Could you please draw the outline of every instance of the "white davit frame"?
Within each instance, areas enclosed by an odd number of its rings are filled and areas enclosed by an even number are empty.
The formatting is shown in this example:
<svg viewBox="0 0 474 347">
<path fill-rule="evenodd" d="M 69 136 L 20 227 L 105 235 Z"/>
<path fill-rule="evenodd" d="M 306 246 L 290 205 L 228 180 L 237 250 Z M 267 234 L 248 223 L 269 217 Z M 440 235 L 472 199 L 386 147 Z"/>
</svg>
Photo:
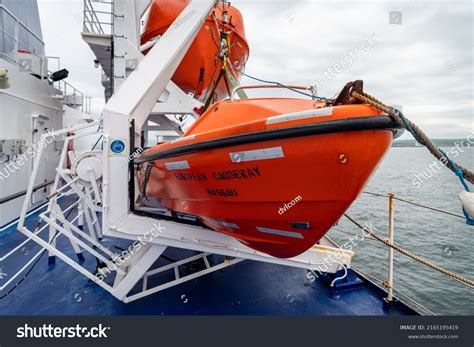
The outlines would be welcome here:
<svg viewBox="0 0 474 347">
<path fill-rule="evenodd" d="M 246 259 L 317 271 L 324 266 L 324 272 L 335 273 L 342 269 L 346 270 L 343 275 L 335 279 L 331 285 L 346 276 L 354 253 L 330 246 L 317 245 L 297 257 L 286 259 L 276 258 L 249 248 L 229 236 L 203 228 L 170 221 L 154 219 L 133 214 L 130 210 L 129 184 L 130 178 L 129 166 L 124 164 L 130 154 L 130 147 L 135 139 L 130 139 L 130 127 L 133 121 L 138 135 L 145 124 L 157 101 L 170 83 L 171 78 L 214 5 L 216 0 L 192 0 L 138 66 L 123 82 L 108 102 L 103 113 L 102 135 L 104 140 L 102 157 L 103 161 L 101 184 L 101 190 L 94 184 L 85 188 L 71 170 L 66 168 L 66 161 L 69 155 L 68 146 L 71 140 L 98 133 L 97 124 L 92 124 L 87 128 L 66 129 L 44 136 L 66 136 L 51 200 L 47 210 L 40 216 L 49 226 L 48 241 L 25 227 L 25 220 L 35 175 L 42 153 L 36 156 L 28 194 L 19 224 L 19 230 L 37 243 L 53 257 L 58 257 L 122 301 L 129 302 L 192 279 L 234 264 Z M 115 237 L 136 242 L 155 229 L 158 222 L 160 230 L 124 264 L 115 268 L 114 284 L 98 279 L 97 274 L 92 273 L 57 247 L 55 240 L 59 234 L 68 238 L 74 251 L 79 257 L 86 252 L 101 260 L 108 267 L 113 268 L 114 254 L 101 245 L 100 236 Z M 157 269 L 149 270 L 168 246 L 196 251 L 200 254 Z M 59 201 L 59 196 L 75 196 L 79 202 L 78 216 L 69 222 Z M 178 274 L 177 267 L 199 259 L 205 263 L 205 270 L 183 277 Z M 148 277 L 169 270 L 175 271 L 175 279 L 153 288 L 148 288 Z M 212 265 L 207 257 L 212 254 L 225 256 L 223 262 Z M 139 281 L 143 281 L 139 293 L 129 294 Z M 102 228 L 98 228 L 101 212 Z M 180 113 L 179 104 L 176 104 L 176 113 Z M 91 182 L 95 178 L 91 172 Z M 77 135 L 68 135 L 80 131 Z"/>
</svg>

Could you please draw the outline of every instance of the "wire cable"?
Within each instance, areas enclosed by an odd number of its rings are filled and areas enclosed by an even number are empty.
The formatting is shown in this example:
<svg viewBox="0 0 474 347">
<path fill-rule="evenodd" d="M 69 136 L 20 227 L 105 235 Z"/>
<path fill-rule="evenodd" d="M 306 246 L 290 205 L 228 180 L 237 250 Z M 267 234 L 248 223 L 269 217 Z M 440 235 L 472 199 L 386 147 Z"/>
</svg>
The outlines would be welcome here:
<svg viewBox="0 0 474 347">
<path fill-rule="evenodd" d="M 276 81 L 270 81 L 258 78 L 247 74 L 242 71 L 243 70 L 238 70 L 241 74 L 249 78 L 257 81 L 263 83 L 277 85 L 302 95 L 307 96 L 313 99 L 317 99 L 322 100 L 329 102 L 333 102 L 333 99 L 331 99 L 320 96 L 309 94 L 295 89 Z"/>
</svg>

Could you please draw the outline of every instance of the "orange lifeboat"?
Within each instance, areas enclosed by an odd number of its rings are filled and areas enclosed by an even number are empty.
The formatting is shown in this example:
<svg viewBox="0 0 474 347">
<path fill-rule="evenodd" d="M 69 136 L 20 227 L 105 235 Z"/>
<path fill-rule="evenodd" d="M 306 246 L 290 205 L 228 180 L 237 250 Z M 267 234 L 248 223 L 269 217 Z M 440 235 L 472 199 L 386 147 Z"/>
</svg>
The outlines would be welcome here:
<svg viewBox="0 0 474 347">
<path fill-rule="evenodd" d="M 278 257 L 293 257 L 312 247 L 339 219 L 361 192 L 390 146 L 399 127 L 389 116 L 368 105 L 352 104 L 328 107 L 324 102 L 303 99 L 283 98 L 259 98 L 215 102 L 180 139 L 159 145 L 147 151 L 137 161 L 141 168 L 139 179 L 143 192 L 170 210 L 196 216 L 211 229 L 232 236 L 251 248 Z"/>
<path fill-rule="evenodd" d="M 197 99 L 204 101 L 209 97 L 215 100 L 222 99 L 228 96 L 233 87 L 226 76 L 219 76 L 225 63 L 228 70 L 236 80 L 240 80 L 240 70 L 245 66 L 249 55 L 249 47 L 246 40 L 242 15 L 239 10 L 232 6 L 227 6 L 223 9 L 219 4 L 208 17 L 176 71 L 172 79 L 177 85 L 187 93 L 193 93 Z M 151 5 L 148 20 L 142 38 L 142 45 L 158 36 L 163 35 L 189 2 L 188 0 L 154 0 Z M 226 58 L 222 59 L 225 54 Z"/>
</svg>

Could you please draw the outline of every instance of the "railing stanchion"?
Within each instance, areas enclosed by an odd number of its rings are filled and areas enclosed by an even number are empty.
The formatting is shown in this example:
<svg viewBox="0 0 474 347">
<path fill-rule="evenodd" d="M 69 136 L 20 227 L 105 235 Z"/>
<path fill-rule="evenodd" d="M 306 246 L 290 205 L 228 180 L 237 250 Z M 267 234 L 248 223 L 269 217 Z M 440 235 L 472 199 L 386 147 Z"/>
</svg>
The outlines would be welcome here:
<svg viewBox="0 0 474 347">
<path fill-rule="evenodd" d="M 17 56 L 19 52 L 19 22 L 17 21 L 15 21 L 14 30 L 14 43 L 15 61 L 17 58 Z M 0 14 L 3 15 L 1 12 Z"/>
<path fill-rule="evenodd" d="M 392 247 L 388 247 L 388 279 L 386 285 L 388 289 L 388 295 L 386 299 L 387 302 L 390 306 L 393 302 L 393 284 L 394 262 L 394 251 Z M 388 230 L 389 236 L 388 234 L 390 245 L 394 245 L 394 194 L 389 192 L 389 221 Z"/>
</svg>

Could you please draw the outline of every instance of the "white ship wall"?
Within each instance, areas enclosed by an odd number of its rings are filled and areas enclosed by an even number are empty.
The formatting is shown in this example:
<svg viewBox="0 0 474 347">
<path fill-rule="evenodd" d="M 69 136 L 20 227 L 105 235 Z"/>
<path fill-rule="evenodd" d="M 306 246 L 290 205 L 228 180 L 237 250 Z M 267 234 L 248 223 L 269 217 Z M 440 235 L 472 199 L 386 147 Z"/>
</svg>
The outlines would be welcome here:
<svg viewBox="0 0 474 347">
<path fill-rule="evenodd" d="M 0 153 L 0 231 L 5 225 L 18 217 L 23 201 L 24 195 L 7 202 L 4 201 L 15 194 L 23 192 L 26 188 L 30 176 L 33 160 L 27 149 L 39 141 L 41 134 L 53 129 L 58 130 L 63 128 L 62 119 L 63 114 L 62 101 L 53 97 L 59 92 L 46 81 L 41 80 L 0 57 L 0 68 L 5 68 L 9 70 L 9 79 L 12 87 L 5 89 L 0 89 L 0 140 L 20 139 L 25 141 L 27 146 L 22 153 L 6 162 L 8 158 Z M 59 152 L 61 148 L 61 142 L 53 142 L 47 146 L 45 158 L 41 164 L 40 173 L 34 185 L 40 185 L 52 181 L 55 175 L 55 171 L 59 158 Z M 32 203 L 44 202 L 49 193 L 49 187 L 36 191 Z"/>
</svg>

